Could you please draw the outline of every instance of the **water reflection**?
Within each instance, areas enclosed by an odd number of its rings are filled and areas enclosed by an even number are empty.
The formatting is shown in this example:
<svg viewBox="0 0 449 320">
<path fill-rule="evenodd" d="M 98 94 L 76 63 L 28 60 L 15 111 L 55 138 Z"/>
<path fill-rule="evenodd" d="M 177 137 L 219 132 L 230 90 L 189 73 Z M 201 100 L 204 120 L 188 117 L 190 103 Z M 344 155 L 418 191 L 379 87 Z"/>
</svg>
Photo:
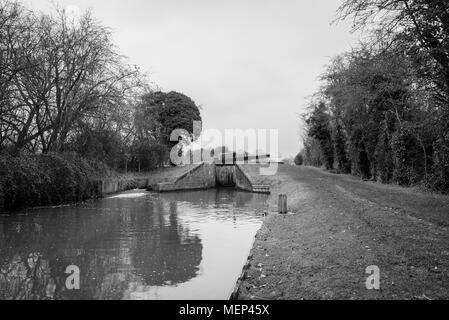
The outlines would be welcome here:
<svg viewBox="0 0 449 320">
<path fill-rule="evenodd" d="M 265 196 L 224 189 L 160 195 L 151 193 L 131 192 L 73 207 L 33 210 L 28 213 L 0 216 L 0 299 L 223 299 L 228 298 L 250 248 L 255 234 L 261 223 L 260 212 L 264 210 Z M 71 292 L 65 288 L 66 267 L 70 265 L 77 265 L 81 271 L 81 290 Z"/>
</svg>

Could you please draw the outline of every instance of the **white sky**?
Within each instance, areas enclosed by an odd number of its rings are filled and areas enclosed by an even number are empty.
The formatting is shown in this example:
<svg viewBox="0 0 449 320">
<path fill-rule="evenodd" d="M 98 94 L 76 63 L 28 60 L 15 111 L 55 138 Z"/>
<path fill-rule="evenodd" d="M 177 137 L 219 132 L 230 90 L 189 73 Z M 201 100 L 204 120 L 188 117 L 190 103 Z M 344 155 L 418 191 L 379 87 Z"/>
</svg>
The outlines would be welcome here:
<svg viewBox="0 0 449 320">
<path fill-rule="evenodd" d="M 202 106 L 203 128 L 224 129 L 279 129 L 279 150 L 284 157 L 297 154 L 302 145 L 298 132 L 300 123 L 297 114 L 303 112 L 307 99 L 318 87 L 318 78 L 331 57 L 350 49 L 357 39 L 350 32 L 350 21 L 332 25 L 340 0 L 112 0 L 22 0 L 29 6 L 45 11 L 49 10 L 57 2 L 61 7 L 76 6 L 82 10 L 91 8 L 96 18 L 113 30 L 115 41 L 122 53 L 129 57 L 131 62 L 149 74 L 151 81 L 155 83 L 164 91 L 179 91 L 189 96 L 198 104 Z"/>
</svg>

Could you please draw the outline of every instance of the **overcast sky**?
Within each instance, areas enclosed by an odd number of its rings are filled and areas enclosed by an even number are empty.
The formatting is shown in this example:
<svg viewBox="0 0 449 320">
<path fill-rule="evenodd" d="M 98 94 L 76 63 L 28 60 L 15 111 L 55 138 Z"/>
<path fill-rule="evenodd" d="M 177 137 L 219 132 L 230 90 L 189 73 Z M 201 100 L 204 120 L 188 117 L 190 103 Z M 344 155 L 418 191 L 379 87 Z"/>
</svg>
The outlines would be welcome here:
<svg viewBox="0 0 449 320">
<path fill-rule="evenodd" d="M 204 127 L 222 130 L 238 128 L 279 129 L 279 149 L 283 156 L 295 155 L 301 148 L 298 113 L 303 112 L 307 99 L 319 87 L 318 78 L 331 57 L 350 49 L 356 39 L 350 32 L 350 22 L 330 25 L 335 18 L 339 0 L 128 0 L 24 0 L 29 6 L 46 11 L 51 8 L 54 1 L 63 7 L 74 6 L 83 10 L 91 8 L 96 18 L 113 30 L 115 41 L 123 54 L 127 55 L 132 63 L 140 66 L 163 91 L 179 91 L 189 96 L 198 104 L 203 106 L 202 112 Z"/>
</svg>

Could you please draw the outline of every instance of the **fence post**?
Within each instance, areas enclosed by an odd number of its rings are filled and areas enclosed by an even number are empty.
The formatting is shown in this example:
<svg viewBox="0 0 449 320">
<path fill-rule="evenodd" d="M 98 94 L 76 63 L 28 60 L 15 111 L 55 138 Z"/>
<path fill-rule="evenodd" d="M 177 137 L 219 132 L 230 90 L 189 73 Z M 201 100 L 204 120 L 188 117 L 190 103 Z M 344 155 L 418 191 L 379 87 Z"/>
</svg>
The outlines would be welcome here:
<svg viewBox="0 0 449 320">
<path fill-rule="evenodd" d="M 288 212 L 287 199 L 287 195 L 283 194 L 279 195 L 278 209 L 278 213 L 281 214 L 287 214 Z"/>
</svg>

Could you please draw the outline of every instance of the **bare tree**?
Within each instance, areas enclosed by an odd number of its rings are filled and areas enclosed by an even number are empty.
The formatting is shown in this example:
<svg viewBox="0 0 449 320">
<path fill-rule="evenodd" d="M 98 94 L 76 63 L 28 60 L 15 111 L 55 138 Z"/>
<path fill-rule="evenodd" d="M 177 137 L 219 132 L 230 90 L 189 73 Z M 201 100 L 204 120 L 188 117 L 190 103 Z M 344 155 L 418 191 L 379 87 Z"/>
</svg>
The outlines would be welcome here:
<svg viewBox="0 0 449 320">
<path fill-rule="evenodd" d="M 30 12 L 25 9 L 22 5 L 15 1 L 2 1 L 0 4 L 0 118 L 0 146 L 10 145 L 15 143 L 18 137 L 28 122 L 25 114 L 21 108 L 21 102 L 17 100 L 16 94 L 18 92 L 11 81 L 20 73 L 32 67 L 24 56 L 35 48 L 36 43 L 32 34 L 34 26 L 34 19 Z"/>
<path fill-rule="evenodd" d="M 435 97 L 440 101 L 442 106 L 446 106 L 449 100 L 449 2 L 442 0 L 345 0 L 339 10 L 341 20 L 352 16 L 354 23 L 354 29 L 362 29 L 371 28 L 382 35 L 382 39 L 388 38 L 403 45 L 398 47 L 407 52 L 415 61 L 415 67 L 422 77 L 431 80 L 428 89 L 435 91 Z"/>
<path fill-rule="evenodd" d="M 30 25 L 34 26 L 20 35 L 10 34 L 6 44 L 14 48 L 13 52 L 17 52 L 3 68 L 14 68 L 14 72 L 9 72 L 8 81 L 4 81 L 12 93 L 11 98 L 1 111 L 1 121 L 6 133 L 2 135 L 18 150 L 25 149 L 35 152 L 60 152 L 72 132 L 80 122 L 94 122 L 112 110 L 119 109 L 134 91 L 144 83 L 138 68 L 127 65 L 124 57 L 119 54 L 111 39 L 111 32 L 93 19 L 88 11 L 76 21 L 68 19 L 64 10 L 57 10 L 55 15 L 34 15 L 29 13 L 21 19 L 15 20 L 19 26 Z M 27 67 L 15 68 L 16 63 L 22 63 Z M 8 91 L 2 87 L 1 91 L 4 96 Z M 17 4 L 8 4 L 13 7 Z"/>
</svg>

